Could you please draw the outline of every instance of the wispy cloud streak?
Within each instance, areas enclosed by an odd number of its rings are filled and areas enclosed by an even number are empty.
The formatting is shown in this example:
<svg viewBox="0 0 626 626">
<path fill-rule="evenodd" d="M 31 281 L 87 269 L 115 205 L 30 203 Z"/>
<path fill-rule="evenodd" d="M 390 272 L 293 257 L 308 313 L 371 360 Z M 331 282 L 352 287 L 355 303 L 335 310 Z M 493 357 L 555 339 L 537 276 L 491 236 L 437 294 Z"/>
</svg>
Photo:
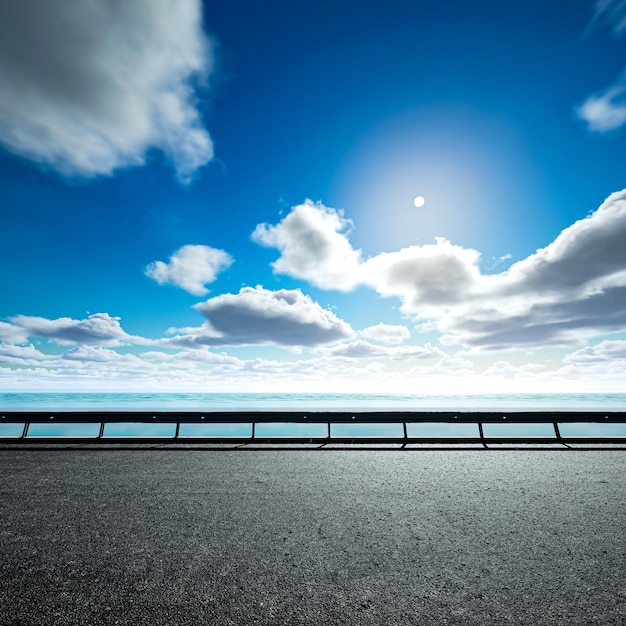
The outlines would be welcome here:
<svg viewBox="0 0 626 626">
<path fill-rule="evenodd" d="M 202 245 L 185 245 L 173 253 L 168 262 L 156 261 L 151 263 L 146 269 L 145 274 L 160 284 L 172 284 L 181 288 L 192 294 L 200 296 L 207 294 L 208 290 L 205 285 L 213 282 L 216 278 L 217 274 L 231 266 L 233 262 L 232 257 L 225 251 Z"/>
<path fill-rule="evenodd" d="M 619 129 L 626 124 L 626 71 L 612 85 L 587 97 L 584 102 L 575 109 L 576 113 L 580 119 L 586 122 L 590 131 L 603 133 Z M 616 38 L 626 33 L 626 0 L 597 0 L 593 17 L 585 31 L 585 35 L 600 29 L 607 29 Z"/>
</svg>

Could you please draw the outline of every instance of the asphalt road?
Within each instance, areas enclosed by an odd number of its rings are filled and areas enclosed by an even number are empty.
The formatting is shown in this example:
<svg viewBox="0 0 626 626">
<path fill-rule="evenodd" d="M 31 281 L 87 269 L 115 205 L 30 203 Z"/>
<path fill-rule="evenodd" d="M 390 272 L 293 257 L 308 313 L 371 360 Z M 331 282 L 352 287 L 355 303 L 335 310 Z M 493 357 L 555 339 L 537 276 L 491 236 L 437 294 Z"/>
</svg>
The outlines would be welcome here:
<svg viewBox="0 0 626 626">
<path fill-rule="evenodd" d="M 463 625 L 626 624 L 626 451 L 417 451 L 37 450 L 0 450 L 0 622 L 4 625 L 219 625 L 236 624 Z"/>
</svg>

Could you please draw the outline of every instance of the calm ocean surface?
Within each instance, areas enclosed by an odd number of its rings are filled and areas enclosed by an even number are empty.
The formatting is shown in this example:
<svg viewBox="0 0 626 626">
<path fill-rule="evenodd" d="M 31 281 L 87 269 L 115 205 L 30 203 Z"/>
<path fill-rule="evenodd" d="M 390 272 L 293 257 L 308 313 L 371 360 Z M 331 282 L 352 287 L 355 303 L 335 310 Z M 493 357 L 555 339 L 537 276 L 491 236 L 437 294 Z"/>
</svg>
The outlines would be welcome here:
<svg viewBox="0 0 626 626">
<path fill-rule="evenodd" d="M 23 410 L 151 410 L 169 411 L 182 410 L 323 410 L 327 409 L 366 410 L 383 409 L 484 410 L 561 410 L 626 410 L 626 394 L 499 394 L 455 395 L 345 394 L 204 393 L 0 393 L 0 410 L 16 411 Z"/>
<path fill-rule="evenodd" d="M 252 410 L 301 410 L 305 411 L 326 410 L 486 410 L 531 410 L 626 411 L 626 394 L 506 394 L 448 395 L 350 394 L 196 393 L 0 393 L 0 411 L 42 410 L 59 411 L 103 411 L 136 410 L 174 411 L 181 410 L 225 410 L 229 411 Z M 250 425 L 186 425 L 181 428 L 181 436 L 226 435 L 247 436 L 250 432 Z M 89 436 L 97 435 L 97 425 L 32 425 L 28 436 L 46 435 Z M 170 436 L 172 427 L 166 424 L 157 425 L 109 424 L 104 435 L 139 435 Z M 323 436 L 325 425 L 269 425 L 257 428 L 258 436 L 283 435 Z M 561 431 L 564 436 L 591 435 L 626 435 L 626 425 L 583 425 L 562 426 Z M 333 435 L 399 435 L 396 431 L 401 425 L 349 425 L 333 427 Z M 474 435 L 475 425 L 428 425 L 412 424 L 408 435 L 446 434 L 451 435 Z M 517 433 L 531 436 L 552 435 L 553 431 L 540 425 L 506 425 Z M 21 431 L 19 425 L 0 424 L 0 436 L 18 436 Z M 500 433 L 489 433 L 489 428 L 496 429 L 499 425 L 485 426 L 485 435 Z"/>
</svg>

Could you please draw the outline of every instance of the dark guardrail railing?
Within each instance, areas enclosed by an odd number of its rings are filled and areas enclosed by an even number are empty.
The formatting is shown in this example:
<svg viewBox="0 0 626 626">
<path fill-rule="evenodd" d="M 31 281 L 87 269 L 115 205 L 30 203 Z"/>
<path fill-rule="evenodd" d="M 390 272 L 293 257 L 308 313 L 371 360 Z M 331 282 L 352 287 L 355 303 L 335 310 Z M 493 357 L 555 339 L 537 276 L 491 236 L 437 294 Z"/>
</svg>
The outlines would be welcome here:
<svg viewBox="0 0 626 626">
<path fill-rule="evenodd" d="M 357 412 L 341 411 L 170 411 L 164 412 L 142 411 L 0 411 L 0 424 L 23 424 L 22 433 L 15 436 L 0 436 L 0 443 L 53 443 L 58 441 L 77 443 L 126 443 L 130 441 L 149 443 L 342 443 L 437 443 L 441 444 L 464 443 L 468 444 L 509 443 L 626 443 L 626 436 L 562 436 L 560 426 L 566 424 L 626 424 L 626 412 L 576 411 L 364 411 Z M 477 434 L 473 436 L 408 436 L 407 424 L 464 424 L 477 425 Z M 251 424 L 250 436 L 182 436 L 180 432 L 182 424 L 209 424 L 218 425 Z M 105 433 L 106 424 L 172 424 L 175 434 L 168 436 L 110 436 Z M 332 434 L 332 425 L 363 424 L 402 425 L 402 436 L 336 436 Z M 276 424 L 325 424 L 324 436 L 258 436 L 257 425 Z M 32 424 L 76 425 L 81 424 L 100 424 L 97 436 L 64 436 L 60 435 L 28 436 Z M 550 426 L 550 436 L 485 435 L 483 426 L 487 424 L 542 424 Z"/>
</svg>

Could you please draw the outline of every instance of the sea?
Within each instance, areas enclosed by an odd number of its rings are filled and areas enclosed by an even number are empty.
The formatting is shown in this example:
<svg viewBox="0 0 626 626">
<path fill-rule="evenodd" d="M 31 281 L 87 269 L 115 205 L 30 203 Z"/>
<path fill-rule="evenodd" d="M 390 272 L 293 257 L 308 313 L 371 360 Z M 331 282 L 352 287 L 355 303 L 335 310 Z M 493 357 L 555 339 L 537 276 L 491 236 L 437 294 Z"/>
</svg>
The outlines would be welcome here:
<svg viewBox="0 0 626 626">
<path fill-rule="evenodd" d="M 388 410 L 393 411 L 445 410 L 460 411 L 626 411 L 626 393 L 606 393 L 466 394 L 460 395 L 317 393 L 94 393 L 0 393 L 0 412 L 39 411 L 191 411 L 346 411 Z M 203 424 L 199 425 L 181 425 L 180 436 L 249 436 L 250 424 Z M 257 436 L 323 436 L 325 425 L 276 423 L 257 426 Z M 171 436 L 172 425 L 167 424 L 107 424 L 104 436 Z M 333 426 L 333 436 L 399 436 L 400 424 L 348 424 Z M 561 431 L 562 436 L 626 436 L 626 424 L 563 424 Z M 98 425 L 32 424 L 28 436 L 95 436 Z M 474 436 L 475 424 L 409 424 L 409 436 L 449 435 Z M 507 434 L 529 436 L 551 436 L 554 432 L 549 424 L 508 424 Z M 20 424 L 0 424 L 0 437 L 18 436 L 22 433 Z M 485 435 L 502 433 L 499 424 L 485 425 Z"/>
</svg>

